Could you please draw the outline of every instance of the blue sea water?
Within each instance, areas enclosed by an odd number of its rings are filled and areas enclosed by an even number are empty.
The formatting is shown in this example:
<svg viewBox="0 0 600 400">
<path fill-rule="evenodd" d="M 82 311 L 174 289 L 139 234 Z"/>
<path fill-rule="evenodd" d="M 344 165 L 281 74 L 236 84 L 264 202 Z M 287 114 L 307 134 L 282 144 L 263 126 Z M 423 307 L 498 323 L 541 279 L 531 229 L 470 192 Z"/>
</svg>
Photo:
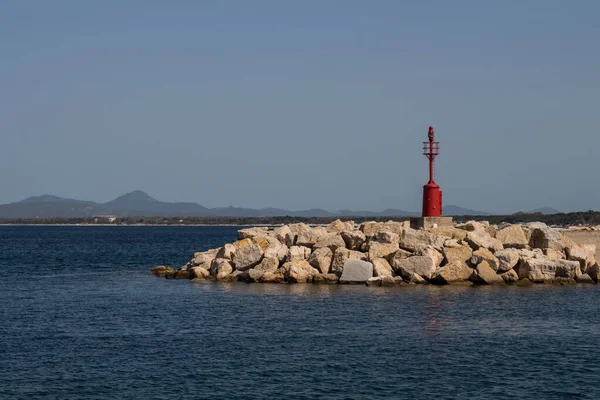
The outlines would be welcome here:
<svg viewBox="0 0 600 400">
<path fill-rule="evenodd" d="M 0 399 L 251 399 L 274 398 L 303 399 L 488 399 L 599 399 L 597 384 L 600 373 L 600 286 L 466 287 L 405 286 L 393 288 L 335 285 L 329 286 L 194 282 L 183 280 L 168 280 L 147 275 L 148 270 L 157 263 L 178 266 L 188 261 L 194 253 L 235 240 L 236 227 L 20 227 L 0 226 Z"/>
</svg>

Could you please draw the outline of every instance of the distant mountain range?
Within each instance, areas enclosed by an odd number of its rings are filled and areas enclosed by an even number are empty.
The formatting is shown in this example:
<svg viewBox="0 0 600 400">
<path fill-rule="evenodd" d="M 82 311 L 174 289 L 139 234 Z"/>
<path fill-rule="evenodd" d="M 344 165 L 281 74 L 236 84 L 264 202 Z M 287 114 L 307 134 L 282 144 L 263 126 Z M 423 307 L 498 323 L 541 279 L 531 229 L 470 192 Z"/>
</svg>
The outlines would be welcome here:
<svg viewBox="0 0 600 400">
<path fill-rule="evenodd" d="M 342 210 L 335 212 L 319 209 L 312 209 L 296 211 L 274 208 L 253 209 L 249 208 L 231 207 L 208 208 L 196 203 L 178 202 L 163 202 L 155 199 L 144 192 L 139 190 L 124 195 L 106 203 L 99 203 L 58 197 L 51 195 L 34 196 L 15 203 L 0 205 L 0 218 L 79 218 L 100 215 L 115 215 L 120 217 L 133 216 L 158 216 L 171 217 L 212 216 L 245 217 L 283 216 L 304 217 L 367 216 L 416 216 L 420 213 L 396 209 L 387 209 L 380 212 L 366 211 Z M 486 215 L 484 213 L 455 206 L 447 206 L 444 211 L 446 215 Z"/>
<path fill-rule="evenodd" d="M 190 217 L 194 216 L 253 217 L 280 216 L 305 217 L 332 217 L 341 216 L 350 217 L 354 216 L 369 217 L 394 216 L 417 216 L 421 213 L 395 209 L 387 209 L 380 212 L 344 210 L 333 212 L 321 209 L 313 209 L 296 211 L 274 208 L 267 208 L 257 209 L 233 207 L 208 208 L 196 203 L 182 202 L 163 202 L 155 199 L 144 192 L 138 190 L 119 197 L 106 203 L 100 203 L 63 198 L 51 195 L 34 196 L 15 203 L 0 205 L 0 218 L 81 218 L 99 215 L 115 215 L 119 217 L 138 216 Z M 481 216 L 490 214 L 475 210 L 449 205 L 444 208 L 444 215 L 466 215 Z M 549 208 L 535 210 L 541 212 L 547 211 Z"/>
</svg>

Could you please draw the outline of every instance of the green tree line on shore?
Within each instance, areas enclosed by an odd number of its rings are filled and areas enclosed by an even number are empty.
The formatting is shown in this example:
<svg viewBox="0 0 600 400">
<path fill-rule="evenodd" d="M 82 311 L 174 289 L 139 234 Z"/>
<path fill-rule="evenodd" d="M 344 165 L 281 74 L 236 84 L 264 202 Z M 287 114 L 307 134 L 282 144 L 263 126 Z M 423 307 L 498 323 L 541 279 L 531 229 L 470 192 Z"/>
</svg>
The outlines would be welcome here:
<svg viewBox="0 0 600 400">
<path fill-rule="evenodd" d="M 278 225 L 303 222 L 309 224 L 327 224 L 339 218 L 345 220 L 353 220 L 357 223 L 368 221 L 375 221 L 382 222 L 390 220 L 397 221 L 405 221 L 410 217 L 355 217 L 302 217 L 280 216 L 254 217 L 154 217 L 133 216 L 118 218 L 113 224 L 91 218 L 34 218 L 0 219 L 0 224 L 44 225 L 79 224 L 139 225 L 269 225 Z M 551 225 L 565 226 L 580 225 L 600 225 L 600 212 L 591 211 L 563 213 L 549 215 L 538 213 L 517 213 L 509 215 L 465 216 L 454 216 L 454 222 L 465 222 L 469 220 L 486 220 L 493 224 L 505 223 L 524 223 L 538 221 Z"/>
</svg>

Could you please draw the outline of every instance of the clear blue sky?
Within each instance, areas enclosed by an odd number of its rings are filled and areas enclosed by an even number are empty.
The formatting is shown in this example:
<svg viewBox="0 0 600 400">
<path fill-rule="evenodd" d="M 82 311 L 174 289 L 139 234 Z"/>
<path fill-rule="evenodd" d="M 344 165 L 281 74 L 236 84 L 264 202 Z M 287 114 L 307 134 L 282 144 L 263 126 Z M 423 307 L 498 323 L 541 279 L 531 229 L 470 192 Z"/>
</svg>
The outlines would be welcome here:
<svg viewBox="0 0 600 400">
<path fill-rule="evenodd" d="M 419 153 L 429 125 L 434 126 L 442 148 L 436 178 L 444 190 L 444 202 L 491 212 L 511 212 L 549 205 L 563 211 L 600 208 L 599 162 L 600 144 L 600 1 L 308 1 L 13 1 L 0 2 L 0 203 L 46 193 L 103 202 L 138 188 L 163 201 L 195 201 L 208 207 L 225 206 L 383 210 L 389 208 L 419 210 L 422 185 L 427 181 L 426 159 Z"/>
</svg>

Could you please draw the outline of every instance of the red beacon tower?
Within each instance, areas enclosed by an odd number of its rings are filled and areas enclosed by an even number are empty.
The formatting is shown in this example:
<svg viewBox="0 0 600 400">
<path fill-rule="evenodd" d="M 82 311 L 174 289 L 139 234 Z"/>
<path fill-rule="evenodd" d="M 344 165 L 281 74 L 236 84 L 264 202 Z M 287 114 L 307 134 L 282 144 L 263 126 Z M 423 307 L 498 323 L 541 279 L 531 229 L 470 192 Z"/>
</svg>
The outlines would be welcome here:
<svg viewBox="0 0 600 400">
<path fill-rule="evenodd" d="M 422 217 L 440 217 L 442 214 L 442 192 L 439 185 L 436 184 L 434 180 L 434 169 L 435 159 L 439 152 L 439 142 L 436 142 L 434 136 L 434 129 L 430 125 L 428 135 L 428 142 L 423 142 L 423 153 L 429 161 L 429 182 L 423 186 L 423 196 Z"/>
</svg>

